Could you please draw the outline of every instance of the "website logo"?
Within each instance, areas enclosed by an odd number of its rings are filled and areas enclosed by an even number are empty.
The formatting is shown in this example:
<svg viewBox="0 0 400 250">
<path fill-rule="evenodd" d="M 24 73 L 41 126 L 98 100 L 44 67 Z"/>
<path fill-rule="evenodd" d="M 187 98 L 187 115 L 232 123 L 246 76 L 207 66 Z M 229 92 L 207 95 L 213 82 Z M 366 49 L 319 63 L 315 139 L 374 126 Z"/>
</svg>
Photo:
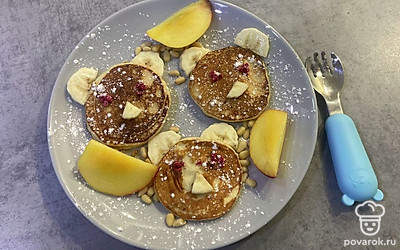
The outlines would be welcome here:
<svg viewBox="0 0 400 250">
<path fill-rule="evenodd" d="M 379 232 L 380 228 L 381 217 L 385 214 L 385 209 L 383 205 L 377 204 L 372 201 L 366 201 L 363 203 L 358 205 L 355 210 L 356 215 L 359 217 L 360 227 L 362 233 L 367 236 L 373 236 L 377 234 Z"/>
</svg>

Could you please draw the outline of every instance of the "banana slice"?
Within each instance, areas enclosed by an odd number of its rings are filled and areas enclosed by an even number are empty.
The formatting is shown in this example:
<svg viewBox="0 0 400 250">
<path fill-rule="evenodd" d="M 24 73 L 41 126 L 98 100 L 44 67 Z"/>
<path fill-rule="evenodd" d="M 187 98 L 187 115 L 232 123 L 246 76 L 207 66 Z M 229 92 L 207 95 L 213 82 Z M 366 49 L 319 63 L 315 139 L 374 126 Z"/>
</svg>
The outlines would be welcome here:
<svg viewBox="0 0 400 250">
<path fill-rule="evenodd" d="M 248 85 L 242 82 L 238 81 L 236 81 L 233 85 L 227 96 L 227 98 L 235 98 L 239 97 L 247 90 L 248 86 Z"/>
<path fill-rule="evenodd" d="M 185 50 L 180 57 L 180 67 L 185 73 L 188 76 L 194 68 L 197 63 L 201 58 L 203 56 L 211 50 L 201 47 L 192 47 L 190 48 Z"/>
<path fill-rule="evenodd" d="M 211 125 L 206 129 L 202 132 L 201 137 L 202 138 L 209 140 L 213 140 L 221 142 L 226 144 L 234 148 L 236 148 L 238 143 L 238 136 L 235 129 L 230 125 L 226 123 L 216 123 Z"/>
<path fill-rule="evenodd" d="M 172 146 L 173 146 L 180 140 L 181 136 L 178 134 L 172 131 L 168 131 L 160 133 L 151 139 L 148 143 L 148 156 L 153 164 L 157 165 L 165 153 L 167 153 Z"/>
<path fill-rule="evenodd" d="M 266 57 L 267 57 L 269 50 L 269 37 L 260 31 L 254 28 L 246 28 L 241 31 L 236 37 L 234 43 L 239 46 L 245 48 L 252 50 L 255 53 L 261 56 Z"/>
<path fill-rule="evenodd" d="M 136 118 L 140 114 L 142 110 L 137 107 L 128 101 L 127 100 L 122 116 L 123 119 L 131 119 Z"/>
<path fill-rule="evenodd" d="M 67 91 L 71 96 L 73 100 L 82 105 L 84 105 L 88 98 L 89 94 L 89 90 L 92 82 L 96 79 L 98 72 L 96 69 L 90 68 L 82 68 L 72 75 L 67 83 Z"/>
<path fill-rule="evenodd" d="M 161 77 L 163 76 L 164 70 L 164 63 L 162 59 L 160 57 L 158 53 L 151 51 L 143 51 L 133 58 L 132 63 L 147 67 L 154 71 L 157 74 Z"/>
</svg>

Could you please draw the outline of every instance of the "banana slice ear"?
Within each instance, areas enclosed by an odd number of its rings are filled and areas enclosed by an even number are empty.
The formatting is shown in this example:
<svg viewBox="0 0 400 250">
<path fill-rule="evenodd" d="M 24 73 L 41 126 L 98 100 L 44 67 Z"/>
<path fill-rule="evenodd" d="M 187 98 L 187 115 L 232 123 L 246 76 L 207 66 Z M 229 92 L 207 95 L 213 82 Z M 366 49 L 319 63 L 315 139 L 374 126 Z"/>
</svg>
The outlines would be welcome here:
<svg viewBox="0 0 400 250">
<path fill-rule="evenodd" d="M 154 165 L 158 165 L 159 162 L 166 152 L 167 153 L 180 139 L 182 137 L 178 134 L 172 131 L 168 131 L 160 133 L 151 139 L 148 143 L 148 156 L 151 161 Z"/>
<path fill-rule="evenodd" d="M 202 132 L 201 137 L 205 139 L 210 140 L 221 142 L 230 146 L 234 148 L 234 150 L 237 146 L 238 142 L 238 136 L 235 129 L 230 125 L 226 123 L 214 123 Z"/>
<path fill-rule="evenodd" d="M 189 76 L 199 60 L 206 54 L 211 50 L 201 47 L 192 47 L 190 48 L 185 50 L 180 57 L 180 68 L 184 71 L 187 76 Z"/>
<path fill-rule="evenodd" d="M 98 72 L 96 69 L 90 68 L 82 68 L 72 75 L 67 83 L 67 91 L 70 95 L 73 100 L 78 103 L 82 105 L 84 105 L 86 102 L 89 96 L 89 91 L 91 83 L 96 79 Z"/>
<path fill-rule="evenodd" d="M 239 33 L 236 37 L 234 43 L 240 47 L 249 49 L 260 56 L 267 57 L 269 50 L 269 37 L 257 29 L 253 28 L 246 28 L 239 32 Z"/>
<path fill-rule="evenodd" d="M 162 59 L 160 57 L 158 53 L 151 51 L 143 51 L 133 58 L 132 63 L 150 68 L 152 70 L 158 75 L 162 78 L 164 71 L 164 63 Z"/>
</svg>

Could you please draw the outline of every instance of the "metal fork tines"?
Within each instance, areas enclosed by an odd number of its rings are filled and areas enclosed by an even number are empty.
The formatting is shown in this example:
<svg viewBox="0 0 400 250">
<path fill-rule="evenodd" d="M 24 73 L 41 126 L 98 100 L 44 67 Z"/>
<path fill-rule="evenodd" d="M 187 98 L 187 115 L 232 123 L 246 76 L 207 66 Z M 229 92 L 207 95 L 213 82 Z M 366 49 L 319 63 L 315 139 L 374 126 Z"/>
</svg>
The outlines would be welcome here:
<svg viewBox="0 0 400 250">
<path fill-rule="evenodd" d="M 333 51 L 330 55 L 331 59 L 330 61 L 326 56 L 326 54 L 323 50 L 320 55 L 316 52 L 314 53 L 313 58 L 307 57 L 305 64 L 309 75 L 311 79 L 314 88 L 317 92 L 323 96 L 327 104 L 330 115 L 338 113 L 343 113 L 342 107 L 340 102 L 339 93 L 342 88 L 344 84 L 344 73 L 342 63 Z"/>
</svg>

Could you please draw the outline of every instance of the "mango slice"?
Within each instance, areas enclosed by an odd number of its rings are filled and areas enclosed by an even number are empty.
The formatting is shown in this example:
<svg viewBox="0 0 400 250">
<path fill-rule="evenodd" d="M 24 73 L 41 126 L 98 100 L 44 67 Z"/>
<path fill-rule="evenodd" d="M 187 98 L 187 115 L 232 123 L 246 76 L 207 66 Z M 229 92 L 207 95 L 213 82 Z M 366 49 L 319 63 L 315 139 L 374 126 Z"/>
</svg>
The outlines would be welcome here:
<svg viewBox="0 0 400 250">
<path fill-rule="evenodd" d="M 103 144 L 94 140 L 91 140 L 86 147 L 84 152 L 78 161 L 78 168 L 82 176 L 91 187 L 97 191 L 111 195 L 120 196 L 131 194 L 147 186 L 154 177 L 158 169 L 158 167 L 127 155 Z"/>
<path fill-rule="evenodd" d="M 200 0 L 181 9 L 161 23 L 147 31 L 147 35 L 151 38 L 167 46 L 174 48 L 181 48 L 191 44 L 203 35 L 210 25 L 212 18 L 212 10 L 210 0 Z"/>
<path fill-rule="evenodd" d="M 286 131 L 287 117 L 287 113 L 284 111 L 270 109 L 263 112 L 254 124 L 251 131 L 249 144 L 250 150 L 250 155 L 256 167 L 263 173 L 271 178 L 275 178 L 277 175 Z"/>
</svg>

